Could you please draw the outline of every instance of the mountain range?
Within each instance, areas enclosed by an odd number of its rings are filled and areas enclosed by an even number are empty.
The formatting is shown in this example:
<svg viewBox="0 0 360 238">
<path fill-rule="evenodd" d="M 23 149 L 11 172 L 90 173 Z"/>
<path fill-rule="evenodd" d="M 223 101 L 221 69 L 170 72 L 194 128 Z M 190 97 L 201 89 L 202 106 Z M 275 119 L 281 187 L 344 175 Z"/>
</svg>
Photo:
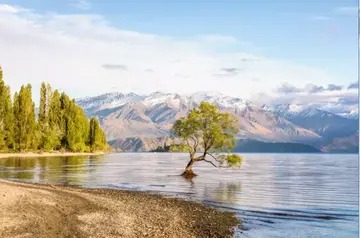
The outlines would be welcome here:
<svg viewBox="0 0 360 238">
<path fill-rule="evenodd" d="M 227 96 L 216 92 L 201 92 L 183 95 L 181 94 L 156 92 L 146 95 L 131 93 L 126 94 L 115 92 L 92 97 L 77 99 L 77 103 L 83 108 L 88 116 L 94 116 L 98 117 L 111 145 L 115 148 L 125 151 L 148 151 L 169 142 L 169 131 L 176 120 L 187 115 L 190 110 L 200 104 L 201 101 L 207 101 L 216 105 L 223 111 L 233 114 L 238 120 L 240 129 L 236 139 L 240 140 L 257 141 L 263 143 L 255 143 L 260 148 L 265 143 L 289 143 L 293 146 L 297 144 L 302 148 L 307 148 L 309 144 L 313 149 L 324 152 L 333 152 L 352 153 L 358 151 L 359 120 L 357 116 L 346 117 L 305 105 L 286 104 L 276 105 L 257 105 L 249 101 L 240 98 Z"/>
</svg>

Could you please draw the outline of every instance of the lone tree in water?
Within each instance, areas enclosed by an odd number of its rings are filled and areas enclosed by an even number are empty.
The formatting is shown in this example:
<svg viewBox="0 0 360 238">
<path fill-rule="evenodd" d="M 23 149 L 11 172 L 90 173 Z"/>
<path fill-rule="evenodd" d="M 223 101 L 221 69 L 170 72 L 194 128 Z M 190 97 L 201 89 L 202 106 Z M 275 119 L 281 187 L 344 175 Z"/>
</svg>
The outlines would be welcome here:
<svg viewBox="0 0 360 238">
<path fill-rule="evenodd" d="M 171 149 L 177 151 L 189 152 L 190 160 L 187 165 L 183 174 L 182 175 L 186 177 L 191 177 L 196 176 L 192 169 L 193 163 L 203 161 L 209 163 L 215 167 L 227 167 L 240 165 L 241 161 L 241 157 L 234 154 L 216 154 L 220 152 L 228 152 L 232 150 L 236 143 L 235 136 L 238 132 L 237 121 L 230 113 L 221 113 L 217 107 L 207 102 L 202 102 L 198 108 L 192 109 L 187 117 L 176 121 L 172 129 L 172 132 L 176 138 L 180 138 L 181 143 L 177 145 L 173 145 Z M 196 156 L 197 152 L 201 155 Z"/>
</svg>

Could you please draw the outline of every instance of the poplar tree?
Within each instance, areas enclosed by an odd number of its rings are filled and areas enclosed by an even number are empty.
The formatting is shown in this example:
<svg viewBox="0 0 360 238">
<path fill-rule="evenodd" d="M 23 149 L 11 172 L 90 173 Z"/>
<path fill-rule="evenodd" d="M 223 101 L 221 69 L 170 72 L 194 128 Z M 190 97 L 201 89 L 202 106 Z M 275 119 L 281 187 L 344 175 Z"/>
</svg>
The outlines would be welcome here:
<svg viewBox="0 0 360 238">
<path fill-rule="evenodd" d="M 57 131 L 52 129 L 50 125 L 49 120 L 50 103 L 52 95 L 52 91 L 50 85 L 43 82 L 41 85 L 40 94 L 40 99 L 38 119 L 37 127 L 38 129 L 37 133 L 38 147 L 41 150 L 49 151 L 53 150 L 56 145 L 57 145 L 56 141 L 57 139 L 56 137 Z"/>
<path fill-rule="evenodd" d="M 75 101 L 70 99 L 65 93 L 62 93 L 60 97 L 61 107 L 61 111 L 60 115 L 62 115 L 60 121 L 60 125 L 62 137 L 61 142 L 62 147 L 68 150 L 79 152 L 90 150 L 87 145 L 88 144 L 89 126 L 89 122 L 83 110 L 77 105 L 76 105 Z"/>
<path fill-rule="evenodd" d="M 15 140 L 16 148 L 20 151 L 35 149 L 36 147 L 36 143 L 35 132 L 36 128 L 35 117 L 35 106 L 32 100 L 31 85 L 30 84 L 21 87 L 20 92 L 15 94 L 14 101 L 14 111 L 15 131 L 14 129 L 15 135 Z"/>
<path fill-rule="evenodd" d="M 49 114 L 48 116 L 49 126 L 51 130 L 52 134 L 52 147 L 55 151 L 56 150 L 60 149 L 61 145 L 62 133 L 61 129 L 62 127 L 62 117 L 63 119 L 61 107 L 60 94 L 58 90 L 55 90 L 52 94 L 50 99 L 49 106 Z"/>
<path fill-rule="evenodd" d="M 89 141 L 90 150 L 92 151 L 101 150 L 105 150 L 107 146 L 106 138 L 105 134 L 102 130 L 100 126 L 99 121 L 95 118 L 94 117 L 90 119 Z"/>
<path fill-rule="evenodd" d="M 0 152 L 5 151 L 14 150 L 21 151 L 44 150 L 49 151 L 62 149 L 77 152 L 100 150 L 107 149 L 106 137 L 100 126 L 99 122 L 94 118 L 89 122 L 82 108 L 77 105 L 74 100 L 64 93 L 60 93 L 58 90 L 52 91 L 50 85 L 45 83 L 41 83 L 40 94 L 39 112 L 36 122 L 35 109 L 35 105 L 32 100 L 32 88 L 30 84 L 21 87 L 20 91 L 14 93 L 13 104 L 11 100 L 10 89 L 4 84 L 2 71 L 0 66 Z"/>
<path fill-rule="evenodd" d="M 45 83 L 44 82 L 41 84 L 40 95 L 39 114 L 38 115 L 38 123 L 44 124 L 46 122 L 47 116 L 47 87 Z"/>
<path fill-rule="evenodd" d="M 12 106 L 10 93 L 10 89 L 7 85 L 6 87 L 4 80 L 3 82 L 3 75 L 1 67 L 0 68 L 0 151 L 8 151 L 8 150 L 13 148 L 13 121 Z"/>
</svg>

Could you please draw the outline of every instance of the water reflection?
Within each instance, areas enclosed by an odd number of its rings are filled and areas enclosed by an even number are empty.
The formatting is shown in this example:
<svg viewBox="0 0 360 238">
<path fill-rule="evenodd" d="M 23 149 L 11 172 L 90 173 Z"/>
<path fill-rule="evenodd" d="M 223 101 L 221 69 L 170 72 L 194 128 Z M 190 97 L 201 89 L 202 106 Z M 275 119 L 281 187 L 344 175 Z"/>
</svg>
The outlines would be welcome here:
<svg viewBox="0 0 360 238">
<path fill-rule="evenodd" d="M 97 165 L 105 158 L 102 156 L 70 156 L 66 157 L 60 157 L 18 158 L 12 158 L 0 159 L 0 178 L 29 181 L 31 182 L 54 183 L 60 183 L 66 185 L 77 184 L 81 184 L 87 176 L 93 174 Z"/>
<path fill-rule="evenodd" d="M 29 180 L 33 179 L 34 175 L 33 171 L 36 165 L 35 160 L 36 159 L 31 159 L 27 160 L 18 158 L 11 158 L 7 159 L 0 159 L 0 166 L 4 166 L 6 168 L 12 168 L 14 169 L 4 170 L 0 170 L 0 178 L 11 178 L 23 180 Z"/>
<path fill-rule="evenodd" d="M 226 183 L 220 182 L 218 186 L 215 188 L 214 192 L 215 196 L 215 200 L 225 202 L 231 203 L 235 203 L 240 200 L 241 196 L 241 183 L 240 181 L 238 182 L 231 183 Z"/>
</svg>

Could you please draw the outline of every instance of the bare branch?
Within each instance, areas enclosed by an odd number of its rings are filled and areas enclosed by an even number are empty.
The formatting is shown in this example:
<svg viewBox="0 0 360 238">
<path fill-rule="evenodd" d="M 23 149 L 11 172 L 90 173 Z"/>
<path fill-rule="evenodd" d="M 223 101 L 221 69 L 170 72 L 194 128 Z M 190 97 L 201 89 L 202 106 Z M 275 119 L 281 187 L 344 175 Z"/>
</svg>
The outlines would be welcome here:
<svg viewBox="0 0 360 238">
<path fill-rule="evenodd" d="M 194 151 L 195 153 L 197 151 L 198 141 L 192 136 L 189 137 L 194 141 L 194 147 L 193 145 Z"/>
<path fill-rule="evenodd" d="M 209 155 L 216 161 L 220 163 L 221 161 L 213 155 L 210 153 L 206 153 Z"/>
<path fill-rule="evenodd" d="M 220 167 L 216 165 L 211 161 L 204 159 L 202 160 L 213 165 L 213 166 L 217 168 Z"/>
<path fill-rule="evenodd" d="M 194 142 L 194 144 L 197 144 L 197 142 L 195 138 L 193 138 L 195 137 L 191 135 L 190 137 Z"/>
<path fill-rule="evenodd" d="M 191 147 L 189 142 L 188 139 L 185 139 L 187 145 L 189 149 L 189 152 L 190 156 L 194 155 L 192 154 L 196 152 L 191 151 Z"/>
<path fill-rule="evenodd" d="M 196 158 L 195 157 L 195 161 L 200 161 L 205 159 L 205 157 L 206 156 L 202 155 L 200 156 Z"/>
<path fill-rule="evenodd" d="M 209 150 L 213 145 L 214 141 L 211 141 L 207 149 Z"/>
</svg>

